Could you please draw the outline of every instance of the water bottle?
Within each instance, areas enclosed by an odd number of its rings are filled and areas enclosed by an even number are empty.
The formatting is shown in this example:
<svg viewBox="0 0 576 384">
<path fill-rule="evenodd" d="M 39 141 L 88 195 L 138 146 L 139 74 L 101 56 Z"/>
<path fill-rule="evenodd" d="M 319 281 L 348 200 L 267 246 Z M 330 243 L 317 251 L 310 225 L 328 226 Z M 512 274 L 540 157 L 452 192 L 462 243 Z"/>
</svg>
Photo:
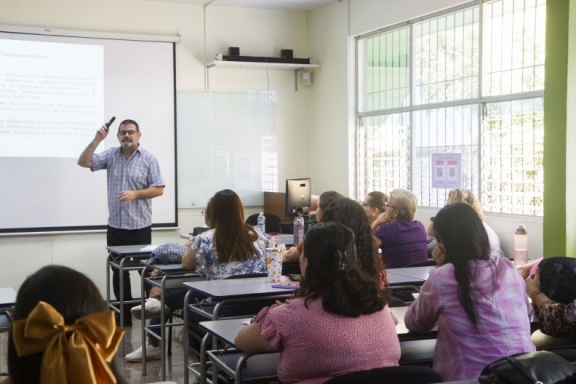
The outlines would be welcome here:
<svg viewBox="0 0 576 384">
<path fill-rule="evenodd" d="M 260 212 L 257 218 L 257 226 L 261 231 L 262 233 L 266 233 L 265 223 L 266 219 L 263 212 Z"/>
<path fill-rule="evenodd" d="M 528 239 L 527 232 L 524 225 L 518 225 L 515 232 L 514 239 L 514 264 L 517 266 L 526 264 L 528 261 Z"/>
<path fill-rule="evenodd" d="M 296 216 L 294 220 L 293 235 L 294 237 L 293 242 L 293 246 L 296 246 L 303 242 L 304 236 L 304 218 L 300 216 Z"/>
</svg>

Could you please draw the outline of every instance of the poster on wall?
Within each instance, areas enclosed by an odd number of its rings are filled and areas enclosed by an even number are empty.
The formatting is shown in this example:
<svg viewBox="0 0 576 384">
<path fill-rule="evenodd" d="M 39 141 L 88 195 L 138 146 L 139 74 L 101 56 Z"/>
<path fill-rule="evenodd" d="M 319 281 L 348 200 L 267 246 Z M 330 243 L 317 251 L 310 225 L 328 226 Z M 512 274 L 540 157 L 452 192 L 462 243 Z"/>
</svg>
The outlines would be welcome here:
<svg viewBox="0 0 576 384">
<path fill-rule="evenodd" d="M 432 188 L 439 188 L 456 189 L 461 188 L 461 154 L 457 153 L 452 154 L 432 154 Z"/>
</svg>

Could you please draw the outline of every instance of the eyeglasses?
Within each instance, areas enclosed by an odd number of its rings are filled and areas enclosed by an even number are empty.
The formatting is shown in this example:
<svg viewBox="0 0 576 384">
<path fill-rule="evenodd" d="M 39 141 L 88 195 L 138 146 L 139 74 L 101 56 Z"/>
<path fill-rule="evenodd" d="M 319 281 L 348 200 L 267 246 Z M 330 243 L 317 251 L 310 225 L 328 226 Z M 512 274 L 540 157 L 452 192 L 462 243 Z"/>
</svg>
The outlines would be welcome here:
<svg viewBox="0 0 576 384">
<path fill-rule="evenodd" d="M 385 205 L 385 207 L 389 207 L 395 209 L 397 209 L 397 207 L 390 205 L 389 202 L 386 202 Z"/>
<path fill-rule="evenodd" d="M 131 130 L 127 131 L 121 130 L 123 131 L 119 131 L 119 135 L 122 136 L 127 136 L 125 135 L 132 136 L 138 132 L 135 130 Z"/>
</svg>

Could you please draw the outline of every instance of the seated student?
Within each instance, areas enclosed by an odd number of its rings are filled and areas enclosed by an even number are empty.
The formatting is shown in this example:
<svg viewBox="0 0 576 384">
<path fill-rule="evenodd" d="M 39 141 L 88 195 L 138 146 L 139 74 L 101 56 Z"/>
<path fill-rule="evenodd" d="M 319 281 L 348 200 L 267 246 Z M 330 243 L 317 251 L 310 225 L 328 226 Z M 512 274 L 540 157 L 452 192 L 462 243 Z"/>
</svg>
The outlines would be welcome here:
<svg viewBox="0 0 576 384">
<path fill-rule="evenodd" d="M 488 235 L 492 253 L 502 256 L 505 256 L 501 248 L 499 237 L 496 233 L 485 221 L 485 215 L 480 202 L 473 192 L 467 189 L 454 189 L 449 191 L 448 198 L 446 204 L 447 205 L 459 202 L 465 203 L 474 208 L 482 221 Z M 433 233 L 433 226 L 434 218 L 431 218 L 429 225 L 426 231 L 428 244 L 428 253 L 430 257 L 435 246 L 437 245 Z"/>
<path fill-rule="evenodd" d="M 543 333 L 556 337 L 569 338 L 576 340 L 576 307 L 574 302 L 567 304 L 559 303 L 547 297 L 544 293 L 540 291 L 540 270 L 536 268 L 535 273 L 527 277 L 525 281 L 526 285 L 526 293 L 531 298 L 532 304 L 537 309 L 538 321 L 540 329 Z"/>
<path fill-rule="evenodd" d="M 384 264 L 378 254 L 378 249 L 377 240 L 374 236 L 370 227 L 367 217 L 361 204 L 349 198 L 343 198 L 333 203 L 323 212 L 323 222 L 338 222 L 343 224 L 352 230 L 355 236 L 356 248 L 358 259 L 361 266 L 364 271 L 378 280 L 383 289 L 386 284 L 386 274 L 384 268 Z"/>
<path fill-rule="evenodd" d="M 437 242 L 434 257 L 439 266 L 430 270 L 428 278 L 421 287 L 418 298 L 413 302 L 405 316 L 405 324 L 409 330 L 419 332 L 429 331 L 438 323 L 438 335 L 433 358 L 433 368 L 439 372 L 446 381 L 451 381 L 477 378 L 484 367 L 495 360 L 514 354 L 534 351 L 535 347 L 530 338 L 531 333 L 529 316 L 531 309 L 526 296 L 517 294 L 524 289 L 524 282 L 510 260 L 491 253 L 488 235 L 476 211 L 466 203 L 454 203 L 446 206 L 439 211 L 434 222 L 434 232 Z"/>
<path fill-rule="evenodd" d="M 316 221 L 321 222 L 323 218 L 323 212 L 334 202 L 344 197 L 340 193 L 333 191 L 328 191 L 323 193 L 319 197 L 318 206 L 316 210 Z M 292 247 L 283 253 L 282 256 L 283 261 L 290 262 L 297 262 L 302 252 L 303 243 Z"/>
<path fill-rule="evenodd" d="M 265 250 L 269 245 L 269 237 L 257 228 L 245 222 L 243 205 L 237 194 L 233 190 L 226 189 L 216 193 L 211 199 L 207 210 L 210 222 L 213 228 L 196 236 L 193 241 L 192 246 L 182 258 L 182 265 L 185 269 L 194 270 L 210 279 L 224 279 L 230 276 L 255 273 L 266 273 Z M 178 309 L 182 308 L 187 289 L 178 289 L 173 291 L 167 304 L 172 309 Z M 153 337 L 148 337 L 146 355 L 147 359 L 160 359 L 161 353 L 157 339 Z M 142 346 L 125 357 L 128 362 L 142 362 Z M 151 319 L 150 325 L 161 324 L 158 317 Z M 157 289 L 156 293 L 151 291 L 150 296 L 161 294 Z M 160 332 L 158 327 L 153 331 Z"/>
<path fill-rule="evenodd" d="M 428 260 L 426 233 L 422 223 L 414 219 L 418 204 L 417 197 L 410 191 L 403 189 L 395 189 L 389 195 L 385 211 L 377 217 L 372 226 L 375 229 L 374 234 L 379 241 L 382 252 L 382 258 L 387 268 L 397 268 L 410 266 L 412 264 L 422 262 Z"/>
<path fill-rule="evenodd" d="M 281 351 L 277 370 L 280 383 L 322 383 L 333 377 L 355 371 L 398 365 L 401 351 L 395 325 L 397 321 L 388 309 L 383 293 L 377 282 L 362 271 L 356 255 L 354 235 L 351 230 L 339 223 L 323 222 L 311 228 L 305 236 L 303 253 L 300 262 L 303 278 L 294 298 L 262 309 L 251 324 L 241 329 L 235 339 L 235 345 L 244 352 L 253 353 Z"/>
<path fill-rule="evenodd" d="M 376 229 L 376 226 L 372 227 L 373 223 L 380 214 L 384 212 L 386 208 L 386 204 L 388 197 L 384 192 L 374 191 L 367 194 L 362 203 L 362 205 L 367 216 L 372 229 L 372 230 Z"/>
<path fill-rule="evenodd" d="M 104 383 L 126 383 L 113 362 L 116 352 L 122 341 L 124 330 L 116 327 L 114 312 L 110 310 L 93 282 L 83 274 L 65 266 L 50 265 L 42 268 L 27 278 L 19 288 L 13 313 L 13 320 L 8 340 L 8 366 L 9 376 L 2 384 L 75 383 L 97 384 Z"/>
<path fill-rule="evenodd" d="M 183 258 L 192 246 L 193 237 L 182 245 L 174 243 L 168 243 L 160 245 L 151 253 L 151 257 L 146 262 L 148 265 L 161 264 L 181 264 Z M 161 313 L 161 289 L 158 287 L 149 288 L 149 295 L 145 303 L 144 310 L 139 305 L 131 308 L 131 312 L 134 317 L 138 319 L 144 318 L 159 317 Z M 167 307 L 179 308 L 182 304 L 181 299 L 183 291 L 185 296 L 185 290 L 170 290 L 165 293 L 165 301 L 171 304 Z M 213 214 L 212 205 L 212 199 L 210 199 L 205 210 L 203 212 L 205 223 L 208 228 L 212 228 L 212 218 Z M 150 272 L 150 276 L 158 276 L 160 271 L 155 269 Z M 176 300 L 176 306 L 173 305 Z M 141 315 L 144 311 L 144 316 Z"/>
</svg>

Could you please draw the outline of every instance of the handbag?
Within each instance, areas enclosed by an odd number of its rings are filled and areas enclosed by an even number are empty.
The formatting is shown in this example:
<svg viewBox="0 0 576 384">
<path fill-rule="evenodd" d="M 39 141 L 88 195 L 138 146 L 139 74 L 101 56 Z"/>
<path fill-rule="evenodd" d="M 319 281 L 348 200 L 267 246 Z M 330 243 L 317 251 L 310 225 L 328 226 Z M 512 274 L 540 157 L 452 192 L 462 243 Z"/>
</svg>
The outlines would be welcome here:
<svg viewBox="0 0 576 384">
<path fill-rule="evenodd" d="M 481 373 L 478 381 L 482 384 L 563 384 L 576 383 L 576 367 L 568 361 L 561 357 L 549 351 L 536 351 L 528 353 L 514 355 L 502 358 L 486 366 Z"/>
<path fill-rule="evenodd" d="M 576 297 L 576 258 L 568 257 L 554 257 L 544 259 L 539 263 L 541 290 L 544 294 L 554 301 L 565 304 L 571 303 Z"/>
</svg>

